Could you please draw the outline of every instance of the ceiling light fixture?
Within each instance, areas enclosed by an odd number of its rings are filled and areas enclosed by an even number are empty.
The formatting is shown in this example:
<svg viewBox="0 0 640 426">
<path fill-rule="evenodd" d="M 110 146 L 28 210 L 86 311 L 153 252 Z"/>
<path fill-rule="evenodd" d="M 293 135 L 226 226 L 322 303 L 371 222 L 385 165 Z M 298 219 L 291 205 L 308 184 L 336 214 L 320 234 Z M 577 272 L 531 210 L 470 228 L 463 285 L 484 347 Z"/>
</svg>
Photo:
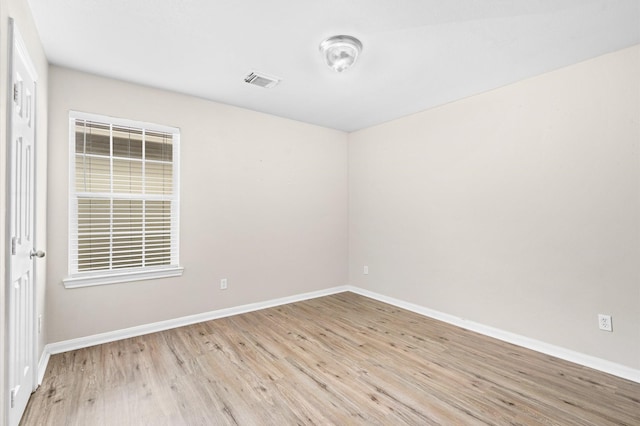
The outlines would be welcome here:
<svg viewBox="0 0 640 426">
<path fill-rule="evenodd" d="M 351 67 L 356 61 L 362 49 L 362 43 L 354 37 L 346 35 L 337 35 L 324 40 L 319 47 L 322 54 L 328 66 L 337 72 L 342 72 Z"/>
</svg>

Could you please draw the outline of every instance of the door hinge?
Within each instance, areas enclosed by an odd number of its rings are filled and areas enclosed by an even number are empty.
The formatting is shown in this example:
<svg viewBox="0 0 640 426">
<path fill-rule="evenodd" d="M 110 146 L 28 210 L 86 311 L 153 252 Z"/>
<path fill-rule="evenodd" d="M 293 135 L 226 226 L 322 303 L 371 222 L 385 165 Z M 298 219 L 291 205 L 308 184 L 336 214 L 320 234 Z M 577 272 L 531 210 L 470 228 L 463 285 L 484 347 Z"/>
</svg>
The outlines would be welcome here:
<svg viewBox="0 0 640 426">
<path fill-rule="evenodd" d="M 14 408 L 15 404 L 15 401 L 18 388 L 13 388 L 15 389 L 11 389 L 10 394 L 10 408 Z"/>
<path fill-rule="evenodd" d="M 16 102 L 17 102 L 19 94 L 19 89 L 17 83 L 14 83 L 13 88 L 13 101 Z"/>
<path fill-rule="evenodd" d="M 11 254 L 14 255 L 16 254 L 17 250 L 17 237 L 12 237 L 11 244 Z"/>
</svg>

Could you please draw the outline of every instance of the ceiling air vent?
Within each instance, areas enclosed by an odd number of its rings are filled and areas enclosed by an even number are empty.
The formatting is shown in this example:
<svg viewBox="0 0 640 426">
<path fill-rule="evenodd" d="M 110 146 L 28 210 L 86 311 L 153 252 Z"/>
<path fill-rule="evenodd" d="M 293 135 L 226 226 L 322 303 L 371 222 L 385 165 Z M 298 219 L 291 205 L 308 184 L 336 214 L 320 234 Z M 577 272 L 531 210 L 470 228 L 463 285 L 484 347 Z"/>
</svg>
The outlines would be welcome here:
<svg viewBox="0 0 640 426">
<path fill-rule="evenodd" d="M 276 86 L 280 81 L 280 79 L 268 76 L 254 72 L 251 72 L 245 77 L 244 82 L 261 87 L 266 88 L 271 88 Z"/>
</svg>

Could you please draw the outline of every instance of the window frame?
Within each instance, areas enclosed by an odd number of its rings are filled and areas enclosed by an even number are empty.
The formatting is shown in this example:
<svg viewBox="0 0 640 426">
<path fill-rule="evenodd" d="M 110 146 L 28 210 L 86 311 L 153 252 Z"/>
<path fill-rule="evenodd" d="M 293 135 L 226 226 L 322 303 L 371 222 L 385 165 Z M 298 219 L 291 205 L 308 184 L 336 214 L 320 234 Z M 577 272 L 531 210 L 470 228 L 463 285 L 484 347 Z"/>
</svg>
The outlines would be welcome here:
<svg viewBox="0 0 640 426">
<path fill-rule="evenodd" d="M 180 217 L 180 134 L 179 128 L 98 114 L 70 111 L 68 120 L 69 132 L 69 158 L 68 239 L 68 275 L 63 280 L 64 288 L 71 288 L 93 286 L 181 276 L 185 268 L 179 265 Z M 172 193 L 170 199 L 172 206 L 171 210 L 172 226 L 170 232 L 172 236 L 171 263 L 167 265 L 146 266 L 85 271 L 77 271 L 77 252 L 74 252 L 74 247 L 78 247 L 78 231 L 77 227 L 79 212 L 77 208 L 79 199 L 76 187 L 76 120 L 84 120 L 116 126 L 127 127 L 147 131 L 168 133 L 172 134 Z M 146 200 L 145 195 L 141 193 L 139 197 L 132 196 L 132 200 Z M 114 158 L 110 152 L 109 159 Z"/>
</svg>

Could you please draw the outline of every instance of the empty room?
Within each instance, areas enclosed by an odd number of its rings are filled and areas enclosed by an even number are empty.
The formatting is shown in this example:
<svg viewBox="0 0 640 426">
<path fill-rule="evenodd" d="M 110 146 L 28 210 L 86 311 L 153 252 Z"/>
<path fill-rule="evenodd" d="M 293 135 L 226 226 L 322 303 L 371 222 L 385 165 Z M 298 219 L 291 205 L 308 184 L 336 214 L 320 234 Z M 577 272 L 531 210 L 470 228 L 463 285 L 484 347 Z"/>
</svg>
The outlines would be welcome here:
<svg viewBox="0 0 640 426">
<path fill-rule="evenodd" d="M 640 3 L 636 0 L 546 0 L 519 2 L 499 0 L 267 0 L 128 0 L 0 0 L 0 185 L 3 189 L 0 264 L 2 275 L 0 425 L 640 425 Z"/>
</svg>

